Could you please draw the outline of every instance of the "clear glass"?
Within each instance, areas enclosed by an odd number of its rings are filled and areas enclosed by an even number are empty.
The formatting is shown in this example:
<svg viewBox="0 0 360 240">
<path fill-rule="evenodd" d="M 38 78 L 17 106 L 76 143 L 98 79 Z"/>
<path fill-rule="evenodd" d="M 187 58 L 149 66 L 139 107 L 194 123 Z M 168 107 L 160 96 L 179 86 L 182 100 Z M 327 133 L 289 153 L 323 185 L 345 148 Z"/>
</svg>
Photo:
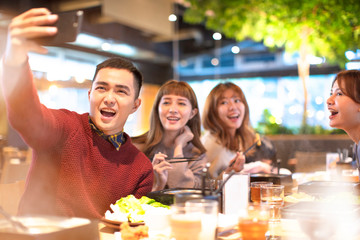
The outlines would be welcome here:
<svg viewBox="0 0 360 240">
<path fill-rule="evenodd" d="M 260 189 L 261 204 L 268 205 L 270 206 L 271 210 L 271 218 L 276 219 L 280 219 L 280 208 L 283 206 L 284 202 L 284 186 L 282 185 L 272 185 L 270 186 L 262 186 Z"/>
<path fill-rule="evenodd" d="M 262 181 L 259 181 L 255 182 L 251 182 L 250 185 L 250 198 L 253 203 L 260 203 L 261 201 L 260 194 L 260 190 L 261 186 L 269 186 L 273 185 L 273 182 Z"/>
<path fill-rule="evenodd" d="M 198 239 L 201 240 L 215 240 L 216 238 L 216 232 L 218 220 L 219 205 L 218 201 L 214 200 L 204 199 L 196 199 L 192 200 L 186 201 L 185 205 L 190 207 L 193 208 L 200 209 L 201 211 L 201 221 L 202 229 L 200 235 Z"/>
<path fill-rule="evenodd" d="M 177 240 L 198 240 L 202 229 L 202 212 L 201 208 L 194 207 L 188 206 L 184 203 L 177 203 L 179 204 L 172 205 L 170 209 L 171 210 L 169 218 L 169 221 L 171 229 L 171 236 Z"/>
</svg>

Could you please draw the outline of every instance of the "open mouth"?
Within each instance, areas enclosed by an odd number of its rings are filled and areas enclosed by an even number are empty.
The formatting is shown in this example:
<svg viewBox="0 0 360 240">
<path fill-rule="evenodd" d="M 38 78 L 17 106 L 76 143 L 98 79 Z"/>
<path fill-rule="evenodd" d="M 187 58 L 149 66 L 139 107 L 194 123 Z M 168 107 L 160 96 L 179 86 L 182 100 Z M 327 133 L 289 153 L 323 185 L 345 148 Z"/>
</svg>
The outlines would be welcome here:
<svg viewBox="0 0 360 240">
<path fill-rule="evenodd" d="M 181 119 L 177 117 L 167 117 L 167 120 L 172 121 L 178 121 Z"/>
<path fill-rule="evenodd" d="M 226 116 L 231 120 L 235 120 L 239 118 L 241 116 L 237 114 L 237 115 Z"/>
<path fill-rule="evenodd" d="M 338 114 L 338 112 L 336 111 L 330 111 L 331 116 L 334 116 Z"/>
<path fill-rule="evenodd" d="M 100 110 L 100 111 L 102 115 L 102 116 L 107 117 L 111 117 L 115 116 L 116 112 L 114 110 L 108 109 L 102 109 L 104 110 Z"/>
</svg>

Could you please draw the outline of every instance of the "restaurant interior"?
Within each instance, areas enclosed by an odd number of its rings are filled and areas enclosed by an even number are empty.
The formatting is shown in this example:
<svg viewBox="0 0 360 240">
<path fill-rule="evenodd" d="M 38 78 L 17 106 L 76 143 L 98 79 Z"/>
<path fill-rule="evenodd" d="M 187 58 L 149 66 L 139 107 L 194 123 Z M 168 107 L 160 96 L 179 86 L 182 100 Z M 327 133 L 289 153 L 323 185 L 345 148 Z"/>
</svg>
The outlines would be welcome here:
<svg viewBox="0 0 360 240">
<path fill-rule="evenodd" d="M 360 50 L 344 53 L 348 58 L 348 62 L 343 66 L 327 62 L 323 56 L 311 56 L 308 84 L 307 122 L 308 132 L 301 132 L 303 111 L 304 93 L 297 66 L 298 53 L 287 53 L 284 48 L 271 49 L 262 42 L 247 39 L 240 42 L 208 28 L 203 24 L 190 24 L 183 17 L 188 6 L 184 0 L 47 0 L 14 0 L 0 2 L 0 56 L 5 48 L 8 24 L 14 16 L 31 8 L 38 7 L 46 7 L 56 13 L 83 9 L 84 15 L 80 32 L 75 42 L 64 43 L 49 47 L 49 53 L 45 55 L 30 53 L 30 62 L 41 102 L 48 107 L 57 109 L 66 108 L 80 113 L 87 112 L 89 107 L 87 96 L 95 70 L 96 65 L 109 57 L 118 56 L 127 58 L 134 62 L 144 75 L 144 84 L 140 94 L 142 101 L 141 107 L 128 119 L 124 130 L 131 136 L 137 136 L 147 131 L 150 127 L 149 118 L 156 94 L 161 85 L 171 79 L 189 82 L 198 97 L 200 115 L 204 106 L 206 97 L 214 86 L 221 82 L 230 81 L 241 86 L 249 103 L 251 124 L 257 132 L 271 140 L 275 147 L 278 167 L 290 170 L 293 174 L 289 184 L 288 177 L 280 174 L 269 176 L 250 176 L 251 181 L 272 181 L 276 184 L 285 185 L 285 197 L 301 186 L 306 195 L 297 195 L 288 201 L 301 202 L 301 197 L 308 199 L 314 189 L 319 190 L 324 181 L 331 181 L 333 186 L 326 186 L 326 191 L 338 191 L 349 187 L 358 194 L 357 181 L 349 181 L 338 174 L 343 170 L 356 169 L 353 157 L 353 142 L 344 132 L 335 130 L 328 126 L 328 113 L 326 102 L 333 79 L 341 69 L 360 69 Z M 32 156 L 32 151 L 8 123 L 4 100 L 0 92 L 0 206 L 14 216 L 23 191 Z M 299 227 L 283 221 L 288 229 L 284 235 L 265 239 L 348 239 L 335 237 L 331 238 L 325 232 L 330 228 L 319 230 L 319 237 L 308 225 L 310 220 L 304 216 L 304 224 Z M 217 239 L 246 239 L 239 236 L 239 229 L 235 230 L 225 225 Z M 221 211 L 225 211 L 225 200 L 230 207 L 230 196 L 239 197 L 231 188 L 237 181 L 241 182 L 241 176 L 236 176 L 224 189 L 227 193 L 227 200 L 223 199 Z M 109 226 L 104 226 L 109 228 L 100 233 L 100 240 L 120 239 Z M 296 208 L 287 208 L 283 213 L 293 217 L 299 213 Z M 312 199 L 326 198 L 324 192 L 317 192 Z M 280 231 L 276 222 L 271 231 L 276 232 Z M 356 213 L 360 200 L 357 196 L 352 198 L 357 202 Z M 334 167 L 330 166 L 333 161 L 341 161 Z M 329 227 L 339 223 L 328 221 Z M 250 186 L 247 186 L 248 194 L 249 199 Z M 310 209 L 310 215 L 317 211 Z M 308 182 L 315 184 L 312 189 Z M 152 239 L 171 239 L 169 238 L 148 238 Z M 356 235 L 360 237 L 359 228 Z"/>
</svg>

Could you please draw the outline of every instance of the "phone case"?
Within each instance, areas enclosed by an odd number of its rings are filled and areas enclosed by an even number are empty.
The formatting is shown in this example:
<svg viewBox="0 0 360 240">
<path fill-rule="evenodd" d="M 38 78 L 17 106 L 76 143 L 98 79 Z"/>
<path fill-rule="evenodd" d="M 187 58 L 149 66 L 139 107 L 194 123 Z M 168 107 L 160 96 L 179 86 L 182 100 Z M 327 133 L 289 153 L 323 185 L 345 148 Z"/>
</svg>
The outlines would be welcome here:
<svg viewBox="0 0 360 240">
<path fill-rule="evenodd" d="M 83 11 L 79 10 L 77 11 L 73 11 L 57 13 L 58 17 L 59 15 L 58 21 L 53 25 L 58 28 L 58 32 L 56 35 L 49 37 L 44 37 L 35 39 L 35 41 L 41 45 L 48 46 L 53 46 L 68 42 L 72 42 L 76 40 L 77 36 L 79 33 L 81 28 L 83 16 Z"/>
</svg>

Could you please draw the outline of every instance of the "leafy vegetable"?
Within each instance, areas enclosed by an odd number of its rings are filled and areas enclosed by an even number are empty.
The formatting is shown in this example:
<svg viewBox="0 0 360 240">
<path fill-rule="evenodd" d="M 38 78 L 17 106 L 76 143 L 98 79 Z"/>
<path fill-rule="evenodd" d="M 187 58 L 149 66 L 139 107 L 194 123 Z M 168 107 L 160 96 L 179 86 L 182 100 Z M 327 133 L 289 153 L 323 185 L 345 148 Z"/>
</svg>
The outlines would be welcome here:
<svg viewBox="0 0 360 240">
<path fill-rule="evenodd" d="M 139 199 L 132 195 L 128 195 L 127 197 L 124 197 L 116 201 L 115 206 L 117 206 L 118 207 L 120 212 L 124 214 L 126 214 L 127 217 L 130 222 L 140 222 L 144 221 L 144 215 L 146 211 L 150 208 L 164 208 L 169 209 L 170 207 L 145 196 L 144 196 Z M 112 206 L 112 208 L 115 214 L 115 212 L 113 208 Z"/>
</svg>

